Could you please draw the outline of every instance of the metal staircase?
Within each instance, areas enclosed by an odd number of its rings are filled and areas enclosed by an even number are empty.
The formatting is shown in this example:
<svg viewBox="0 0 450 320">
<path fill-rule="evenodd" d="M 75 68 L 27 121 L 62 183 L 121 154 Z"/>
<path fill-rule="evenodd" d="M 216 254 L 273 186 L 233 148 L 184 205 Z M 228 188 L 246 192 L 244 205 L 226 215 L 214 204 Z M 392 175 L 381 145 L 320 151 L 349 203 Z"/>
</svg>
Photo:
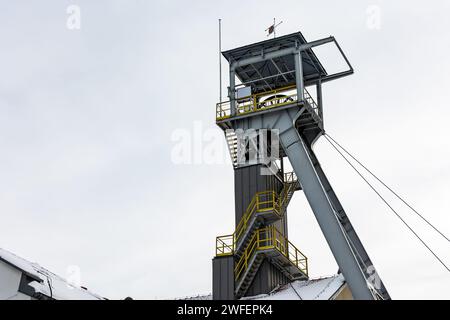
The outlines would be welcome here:
<svg viewBox="0 0 450 320">
<path fill-rule="evenodd" d="M 236 229 L 236 242 L 235 255 L 240 258 L 244 248 L 248 247 L 251 237 L 258 228 L 262 225 L 267 225 L 282 218 L 286 211 L 288 205 L 294 193 L 298 187 L 298 183 L 293 172 L 284 174 L 284 180 L 283 187 L 279 195 L 272 191 L 268 193 L 259 193 L 254 197 L 258 200 L 260 199 L 264 201 L 259 201 L 259 207 L 263 206 L 250 215 L 249 222 L 240 224 Z M 266 199 L 261 199 L 262 196 L 266 196 Z M 244 222 L 243 218 L 240 222 Z"/>
<path fill-rule="evenodd" d="M 301 114 L 297 121 L 297 127 L 301 130 L 305 130 L 319 127 L 317 128 L 323 129 L 323 124 L 320 113 L 320 110 L 316 103 L 309 93 L 305 87 L 304 94 L 304 101 L 303 105 L 307 111 Z"/>
<path fill-rule="evenodd" d="M 274 191 L 264 191 L 256 193 L 247 207 L 233 234 L 229 235 L 219 236 L 216 239 L 216 256 L 230 255 L 233 254 L 239 257 L 242 255 L 242 251 L 246 248 L 254 231 L 262 225 L 267 225 L 282 218 L 286 211 L 288 205 L 295 191 L 299 189 L 299 184 L 294 172 L 284 173 L 283 187 L 279 195 Z"/>
<path fill-rule="evenodd" d="M 285 213 L 288 205 L 295 191 L 300 188 L 299 183 L 294 173 L 284 173 L 283 180 L 283 186 L 280 192 L 266 191 L 256 193 L 244 213 L 233 234 L 216 237 L 216 256 L 235 255 L 235 293 L 238 298 L 245 294 L 252 282 L 264 258 L 268 258 L 285 276 L 292 280 L 296 279 L 307 278 L 307 258 L 274 227 L 272 223 L 281 219 Z"/>
<path fill-rule="evenodd" d="M 268 226 L 256 230 L 244 252 L 235 265 L 234 274 L 235 272 L 235 293 L 238 298 L 242 297 L 248 289 L 264 259 L 267 258 L 287 277 L 291 280 L 307 279 L 307 258 L 273 226 Z"/>
<path fill-rule="evenodd" d="M 235 168 L 237 167 L 238 155 L 238 138 L 236 132 L 233 130 L 226 130 L 225 132 L 225 136 L 230 155 L 233 166 Z"/>
</svg>

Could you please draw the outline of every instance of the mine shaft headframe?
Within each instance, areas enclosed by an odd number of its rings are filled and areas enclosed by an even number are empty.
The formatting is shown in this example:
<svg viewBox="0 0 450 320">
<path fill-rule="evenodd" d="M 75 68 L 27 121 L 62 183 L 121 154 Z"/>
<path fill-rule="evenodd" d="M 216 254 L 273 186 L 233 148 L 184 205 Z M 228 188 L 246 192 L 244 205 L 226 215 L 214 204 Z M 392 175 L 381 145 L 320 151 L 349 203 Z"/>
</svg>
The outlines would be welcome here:
<svg viewBox="0 0 450 320">
<path fill-rule="evenodd" d="M 229 50 L 222 53 L 229 63 L 229 89 L 228 95 L 230 99 L 231 115 L 235 115 L 236 109 L 236 99 L 239 95 L 239 91 L 251 90 L 251 95 L 280 88 L 296 85 L 299 102 L 304 100 L 303 90 L 305 86 L 316 85 L 320 112 L 322 112 L 321 93 L 321 84 L 328 81 L 335 80 L 353 73 L 353 68 L 336 40 L 333 36 L 309 42 L 303 36 L 301 32 L 291 34 Z M 334 43 L 349 69 L 329 75 L 315 54 L 312 49 L 330 43 Z M 235 77 L 239 78 L 240 84 L 236 85 Z"/>
</svg>

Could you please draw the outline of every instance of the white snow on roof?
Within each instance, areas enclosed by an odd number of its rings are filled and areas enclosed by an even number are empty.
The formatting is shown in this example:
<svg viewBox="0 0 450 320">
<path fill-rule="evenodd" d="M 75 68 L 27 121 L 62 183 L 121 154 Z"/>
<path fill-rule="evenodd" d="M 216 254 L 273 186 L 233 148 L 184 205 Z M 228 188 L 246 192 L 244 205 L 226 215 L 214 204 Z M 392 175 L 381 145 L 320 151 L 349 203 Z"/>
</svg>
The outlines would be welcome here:
<svg viewBox="0 0 450 320">
<path fill-rule="evenodd" d="M 212 300 L 212 295 L 211 293 L 209 294 L 201 294 L 194 296 L 190 296 L 179 298 L 175 298 L 175 300 Z"/>
<path fill-rule="evenodd" d="M 269 294 L 263 294 L 251 297 L 241 298 L 244 300 L 328 300 L 334 296 L 337 291 L 346 283 L 342 274 L 338 274 L 330 277 L 299 281 L 299 280 L 283 286 Z"/>
<path fill-rule="evenodd" d="M 345 283 L 344 278 L 342 274 L 332 276 L 300 281 L 301 280 L 295 281 L 291 283 L 280 287 L 269 294 L 263 294 L 255 296 L 241 298 L 241 300 L 328 300 L 334 296 Z M 212 294 L 207 294 L 205 295 L 201 295 L 179 298 L 176 300 L 212 300 Z"/>
<path fill-rule="evenodd" d="M 47 270 L 36 263 L 30 262 L 4 249 L 0 248 L 0 260 L 3 260 L 21 270 L 32 277 L 36 279 L 36 281 L 31 281 L 29 285 L 33 287 L 35 291 L 58 300 L 100 300 L 104 298 L 78 286 L 73 285 L 63 278 Z"/>
</svg>

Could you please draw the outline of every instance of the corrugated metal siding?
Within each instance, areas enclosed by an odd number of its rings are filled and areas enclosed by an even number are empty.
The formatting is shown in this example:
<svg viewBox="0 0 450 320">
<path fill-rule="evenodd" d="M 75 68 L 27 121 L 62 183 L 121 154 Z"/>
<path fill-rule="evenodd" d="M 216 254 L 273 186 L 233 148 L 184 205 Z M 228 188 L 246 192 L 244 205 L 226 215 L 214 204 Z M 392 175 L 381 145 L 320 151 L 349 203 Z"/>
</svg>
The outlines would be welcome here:
<svg viewBox="0 0 450 320">
<path fill-rule="evenodd" d="M 213 289 L 212 287 L 213 300 L 234 300 L 234 260 L 233 256 L 228 256 L 226 257 L 217 257 L 213 258 L 212 262 L 213 266 Z"/>
<path fill-rule="evenodd" d="M 249 167 L 238 168 L 234 170 L 235 182 L 235 224 L 237 225 L 241 219 L 244 212 L 252 199 L 257 192 L 265 191 L 275 189 L 280 192 L 282 187 L 282 183 L 272 175 L 260 175 L 262 165 L 247 166 Z M 281 232 L 285 231 L 285 224 L 284 220 L 279 226 Z"/>
<path fill-rule="evenodd" d="M 289 282 L 289 279 L 285 276 L 272 264 L 268 260 L 264 260 L 260 267 L 245 296 L 253 296 L 261 294 L 266 294 L 273 290 L 276 286 L 285 284 Z"/>
</svg>

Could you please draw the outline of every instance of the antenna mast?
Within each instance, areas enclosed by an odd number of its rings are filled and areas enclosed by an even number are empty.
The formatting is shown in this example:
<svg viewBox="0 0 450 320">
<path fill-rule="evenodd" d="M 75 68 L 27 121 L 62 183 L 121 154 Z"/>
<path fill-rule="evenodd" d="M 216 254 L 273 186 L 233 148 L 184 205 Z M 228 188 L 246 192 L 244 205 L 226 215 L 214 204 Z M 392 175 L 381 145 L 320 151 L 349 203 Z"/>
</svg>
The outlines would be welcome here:
<svg viewBox="0 0 450 320">
<path fill-rule="evenodd" d="M 221 19 L 218 19 L 219 27 L 219 65 L 219 98 L 220 104 L 222 101 L 222 76 L 221 57 Z"/>
</svg>

